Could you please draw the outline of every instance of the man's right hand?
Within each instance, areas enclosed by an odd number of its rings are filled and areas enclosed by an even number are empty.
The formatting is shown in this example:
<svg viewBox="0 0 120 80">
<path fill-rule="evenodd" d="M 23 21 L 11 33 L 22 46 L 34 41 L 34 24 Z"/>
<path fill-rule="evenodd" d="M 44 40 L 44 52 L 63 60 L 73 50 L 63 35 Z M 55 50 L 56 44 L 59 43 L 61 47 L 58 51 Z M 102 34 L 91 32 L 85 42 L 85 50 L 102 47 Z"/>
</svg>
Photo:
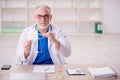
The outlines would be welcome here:
<svg viewBox="0 0 120 80">
<path fill-rule="evenodd" d="M 31 50 L 32 40 L 28 40 L 26 41 L 25 41 L 24 46 L 24 50 L 25 60 L 29 55 Z"/>
</svg>

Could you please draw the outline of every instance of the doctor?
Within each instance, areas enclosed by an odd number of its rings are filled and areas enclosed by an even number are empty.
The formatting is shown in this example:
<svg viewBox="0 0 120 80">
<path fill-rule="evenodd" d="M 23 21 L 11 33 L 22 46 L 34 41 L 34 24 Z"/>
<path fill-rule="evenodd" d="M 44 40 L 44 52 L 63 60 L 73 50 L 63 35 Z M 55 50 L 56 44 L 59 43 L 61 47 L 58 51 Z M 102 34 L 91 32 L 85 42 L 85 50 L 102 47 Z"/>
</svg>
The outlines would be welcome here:
<svg viewBox="0 0 120 80">
<path fill-rule="evenodd" d="M 55 26 L 51 24 L 50 23 L 52 18 L 50 6 L 49 8 L 47 5 L 43 5 L 41 6 L 37 6 L 34 11 L 34 18 L 36 22 L 35 24 L 31 26 L 24 29 L 19 40 L 18 46 L 17 49 L 17 58 L 21 64 L 65 64 L 64 56 L 65 57 L 66 57 L 70 56 L 71 52 L 71 47 L 67 39 L 67 37 L 62 31 L 62 30 Z"/>
</svg>

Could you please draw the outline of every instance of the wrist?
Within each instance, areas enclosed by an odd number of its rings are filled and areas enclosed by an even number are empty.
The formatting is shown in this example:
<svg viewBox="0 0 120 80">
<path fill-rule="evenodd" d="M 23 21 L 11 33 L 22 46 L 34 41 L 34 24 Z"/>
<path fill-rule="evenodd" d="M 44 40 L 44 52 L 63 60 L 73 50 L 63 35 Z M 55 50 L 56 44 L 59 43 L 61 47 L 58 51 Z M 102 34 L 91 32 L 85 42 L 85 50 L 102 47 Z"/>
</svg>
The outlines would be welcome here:
<svg viewBox="0 0 120 80">
<path fill-rule="evenodd" d="M 60 42 L 58 40 L 54 40 L 54 43 L 57 50 L 59 50 L 60 46 Z"/>
<path fill-rule="evenodd" d="M 27 51 L 24 51 L 24 55 L 25 59 L 31 54 Z"/>
</svg>

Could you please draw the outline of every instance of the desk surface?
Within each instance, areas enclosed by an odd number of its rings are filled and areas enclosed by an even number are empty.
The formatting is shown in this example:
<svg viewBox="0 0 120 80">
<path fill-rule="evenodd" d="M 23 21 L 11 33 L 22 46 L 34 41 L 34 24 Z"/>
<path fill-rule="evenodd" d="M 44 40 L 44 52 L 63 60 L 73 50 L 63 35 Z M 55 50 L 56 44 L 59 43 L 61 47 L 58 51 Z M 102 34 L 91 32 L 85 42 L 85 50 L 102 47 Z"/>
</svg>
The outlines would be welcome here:
<svg viewBox="0 0 120 80">
<path fill-rule="evenodd" d="M 90 74 L 87 69 L 89 68 L 87 67 L 102 67 L 107 66 L 109 65 L 101 64 L 66 64 L 64 65 L 55 65 L 55 73 L 46 73 L 47 79 L 48 80 L 55 80 L 55 77 L 59 74 L 59 70 L 62 69 L 62 73 L 63 79 L 61 80 L 95 80 Z M 10 74 L 11 73 L 29 73 L 33 72 L 34 65 L 12 65 L 10 70 L 0 70 L 0 80 L 9 80 Z M 80 68 L 84 70 L 82 71 L 84 71 L 86 75 L 71 75 L 71 76 L 67 74 L 66 69 L 68 68 Z M 116 80 L 118 79 L 112 78 L 105 78 L 103 79 L 104 78 L 98 80 Z M 0 66 L 1 68 L 1 64 Z"/>
</svg>

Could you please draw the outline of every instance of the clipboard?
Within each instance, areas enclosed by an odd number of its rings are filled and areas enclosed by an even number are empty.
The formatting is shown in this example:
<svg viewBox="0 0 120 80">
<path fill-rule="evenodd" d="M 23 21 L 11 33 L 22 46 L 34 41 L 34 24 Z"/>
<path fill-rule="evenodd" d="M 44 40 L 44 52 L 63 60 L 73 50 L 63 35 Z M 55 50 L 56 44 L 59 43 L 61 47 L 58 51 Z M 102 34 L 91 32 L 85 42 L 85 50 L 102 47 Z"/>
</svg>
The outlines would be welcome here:
<svg viewBox="0 0 120 80">
<path fill-rule="evenodd" d="M 67 73 L 70 75 L 85 75 L 85 73 L 82 69 L 78 68 L 68 68 L 70 69 L 66 69 Z"/>
</svg>

